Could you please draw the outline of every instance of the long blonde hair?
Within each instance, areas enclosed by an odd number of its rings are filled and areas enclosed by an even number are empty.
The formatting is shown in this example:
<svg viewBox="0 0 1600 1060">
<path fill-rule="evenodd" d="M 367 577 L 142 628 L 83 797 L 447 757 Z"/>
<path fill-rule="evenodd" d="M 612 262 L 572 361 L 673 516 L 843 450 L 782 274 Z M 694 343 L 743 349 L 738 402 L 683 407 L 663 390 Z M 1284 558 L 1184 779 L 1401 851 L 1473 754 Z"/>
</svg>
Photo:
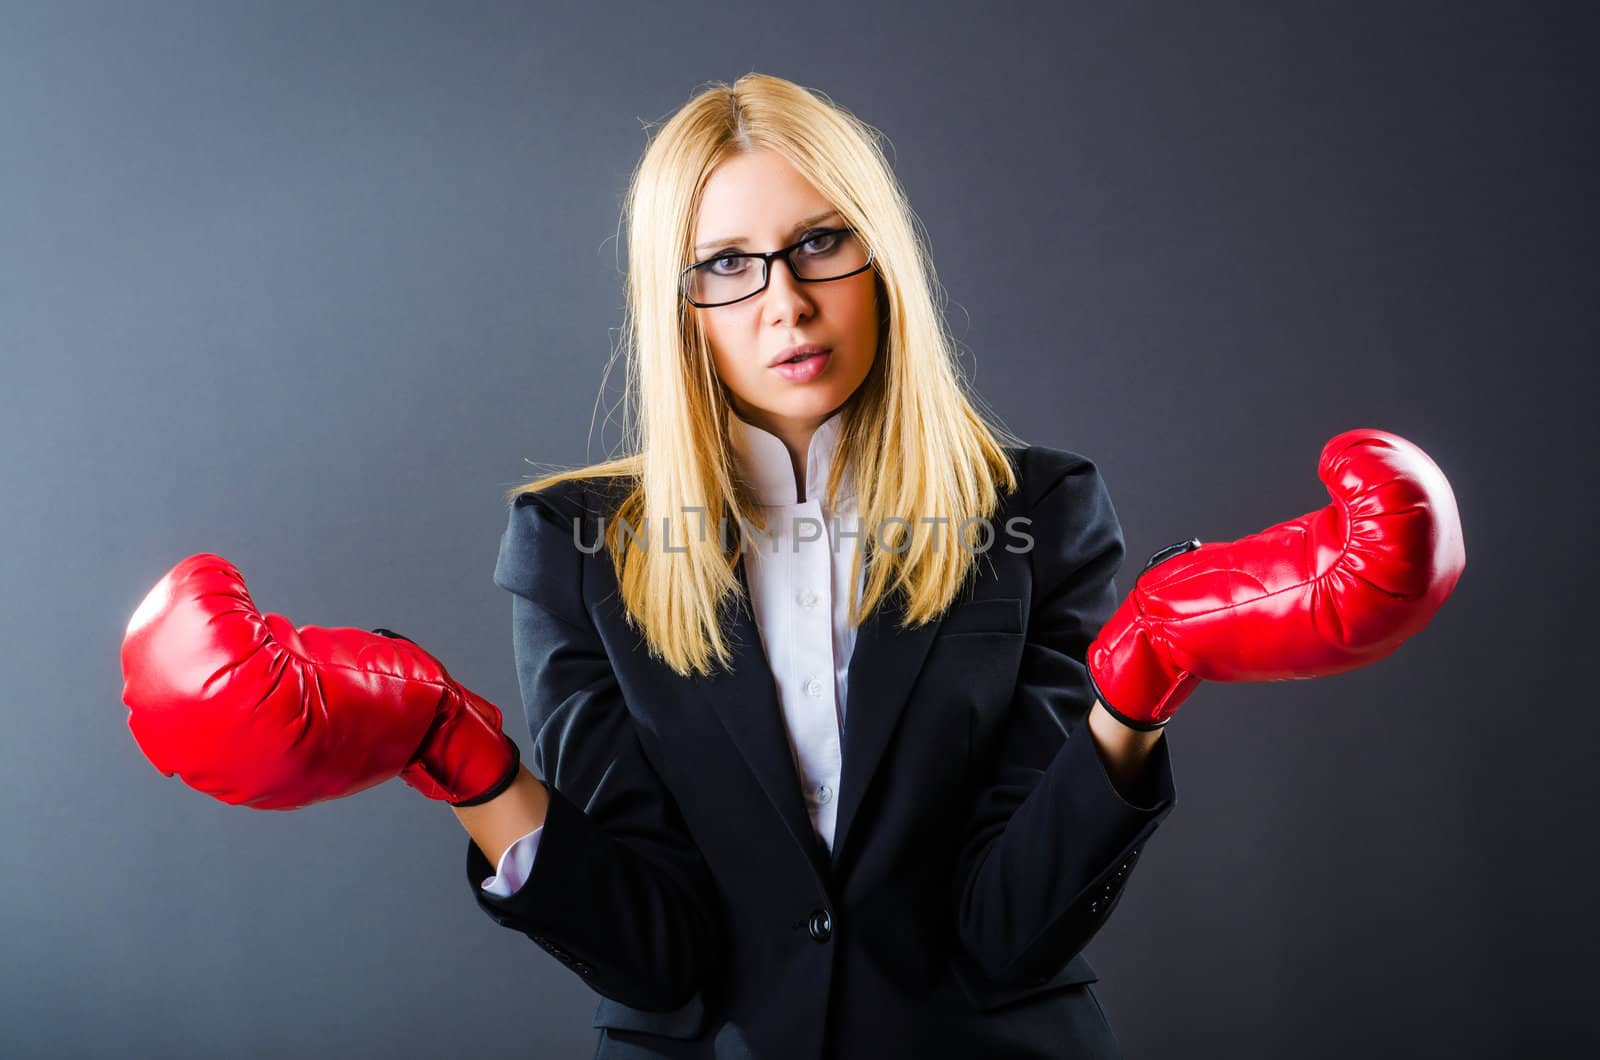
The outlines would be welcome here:
<svg viewBox="0 0 1600 1060">
<path fill-rule="evenodd" d="M 728 402 L 696 313 L 680 297 L 679 275 L 689 263 L 701 192 L 712 171 L 728 157 L 763 149 L 780 154 L 830 202 L 873 251 L 880 319 L 879 346 L 872 371 L 846 404 L 827 491 L 831 504 L 847 462 L 852 464 L 863 533 L 852 566 L 851 585 L 860 584 L 862 561 L 868 563 L 861 601 L 849 618 L 857 626 L 887 593 L 898 593 L 908 627 L 933 619 L 952 602 L 980 554 L 947 529 L 991 518 L 1018 481 L 1002 447 L 1019 441 L 979 413 L 945 323 L 935 272 L 915 215 L 880 146 L 880 133 L 825 96 L 780 78 L 750 72 L 730 85 L 718 81 L 694 96 L 657 131 L 633 174 L 624 212 L 628 243 L 625 319 L 620 342 L 627 359 L 624 416 L 627 456 L 542 477 L 512 489 L 508 500 L 569 480 L 621 477 L 623 501 L 607 518 L 605 538 L 630 623 L 642 632 L 651 652 L 682 676 L 728 666 L 731 656 L 722 609 L 743 602 L 736 569 L 741 554 L 707 526 L 765 526 L 760 507 L 739 477 L 727 429 Z M 672 551 L 649 542 L 672 541 Z"/>
</svg>

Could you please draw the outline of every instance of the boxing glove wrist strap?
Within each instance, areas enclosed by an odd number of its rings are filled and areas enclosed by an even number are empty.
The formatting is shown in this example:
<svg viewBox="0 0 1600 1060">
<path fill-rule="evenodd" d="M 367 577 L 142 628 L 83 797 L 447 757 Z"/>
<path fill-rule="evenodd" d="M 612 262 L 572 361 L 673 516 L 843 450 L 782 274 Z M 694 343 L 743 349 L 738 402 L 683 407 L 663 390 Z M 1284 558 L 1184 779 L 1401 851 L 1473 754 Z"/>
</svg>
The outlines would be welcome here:
<svg viewBox="0 0 1600 1060">
<path fill-rule="evenodd" d="M 510 737 L 501 734 L 509 749 L 509 762 L 504 775 L 484 793 L 462 801 L 449 803 L 453 807 L 471 807 L 486 803 L 504 793 L 515 781 L 520 771 L 520 748 Z"/>
<path fill-rule="evenodd" d="M 1142 721 L 1136 720 L 1119 711 L 1112 705 L 1095 680 L 1092 671 L 1088 674 L 1090 683 L 1096 697 L 1104 709 L 1120 723 L 1134 730 L 1146 732 L 1164 728 L 1170 718 L 1160 721 Z"/>
</svg>

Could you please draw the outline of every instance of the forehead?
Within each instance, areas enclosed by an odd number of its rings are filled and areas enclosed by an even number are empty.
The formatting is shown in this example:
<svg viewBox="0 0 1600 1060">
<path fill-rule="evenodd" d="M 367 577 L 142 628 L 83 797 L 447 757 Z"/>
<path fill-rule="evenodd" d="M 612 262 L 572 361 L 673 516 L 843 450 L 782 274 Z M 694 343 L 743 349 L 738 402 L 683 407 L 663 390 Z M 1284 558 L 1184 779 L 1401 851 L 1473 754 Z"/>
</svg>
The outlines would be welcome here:
<svg viewBox="0 0 1600 1060">
<path fill-rule="evenodd" d="M 732 157 L 719 164 L 705 182 L 696 219 L 696 240 L 776 237 L 788 234 L 788 226 L 797 220 L 831 209 L 833 205 L 782 156 L 770 151 L 760 151 Z"/>
</svg>

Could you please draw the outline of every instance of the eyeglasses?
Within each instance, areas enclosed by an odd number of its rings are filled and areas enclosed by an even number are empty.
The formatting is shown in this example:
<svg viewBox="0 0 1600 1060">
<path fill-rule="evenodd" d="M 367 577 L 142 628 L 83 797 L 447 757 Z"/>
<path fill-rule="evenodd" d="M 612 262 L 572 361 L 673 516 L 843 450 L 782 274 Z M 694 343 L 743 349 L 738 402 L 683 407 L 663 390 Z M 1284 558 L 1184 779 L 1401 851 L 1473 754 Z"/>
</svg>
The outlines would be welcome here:
<svg viewBox="0 0 1600 1060">
<path fill-rule="evenodd" d="M 772 252 L 724 254 L 689 266 L 681 274 L 681 291 L 690 304 L 701 309 L 731 304 L 759 294 L 768 287 L 773 259 L 781 258 L 787 263 L 792 275 L 800 282 L 828 282 L 861 273 L 870 266 L 874 256 L 851 228 L 812 230 L 799 242 Z"/>
</svg>

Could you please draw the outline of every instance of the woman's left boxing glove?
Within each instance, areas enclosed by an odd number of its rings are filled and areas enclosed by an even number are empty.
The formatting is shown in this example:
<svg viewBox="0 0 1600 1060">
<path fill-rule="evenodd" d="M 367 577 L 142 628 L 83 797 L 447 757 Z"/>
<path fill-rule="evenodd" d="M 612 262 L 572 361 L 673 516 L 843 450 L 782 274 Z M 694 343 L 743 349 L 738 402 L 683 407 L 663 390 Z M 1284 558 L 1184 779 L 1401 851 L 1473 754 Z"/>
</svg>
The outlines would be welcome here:
<svg viewBox="0 0 1600 1060">
<path fill-rule="evenodd" d="M 310 626 L 296 628 L 280 615 L 259 613 L 238 570 L 221 556 L 202 553 L 181 561 L 157 583 L 131 617 L 121 650 L 129 728 L 156 769 L 226 803 L 283 811 L 352 794 L 397 776 L 428 797 L 460 806 L 487 801 L 508 787 L 520 767 L 517 745 L 502 732 L 501 711 L 454 681 L 436 659 L 399 634 Z"/>
<path fill-rule="evenodd" d="M 1465 564 L 1464 544 L 1455 498 L 1443 473 L 1419 447 L 1389 432 L 1357 428 L 1326 442 L 1317 469 L 1333 501 L 1325 507 L 1232 543 L 1183 542 L 1158 552 L 1137 578 L 1131 592 L 1088 648 L 1086 663 L 1099 700 L 1119 720 L 1142 731 L 1161 728 L 1200 680 L 1246 682 L 1308 678 L 1348 671 L 1384 658 L 1427 624 L 1453 590 Z"/>
</svg>

